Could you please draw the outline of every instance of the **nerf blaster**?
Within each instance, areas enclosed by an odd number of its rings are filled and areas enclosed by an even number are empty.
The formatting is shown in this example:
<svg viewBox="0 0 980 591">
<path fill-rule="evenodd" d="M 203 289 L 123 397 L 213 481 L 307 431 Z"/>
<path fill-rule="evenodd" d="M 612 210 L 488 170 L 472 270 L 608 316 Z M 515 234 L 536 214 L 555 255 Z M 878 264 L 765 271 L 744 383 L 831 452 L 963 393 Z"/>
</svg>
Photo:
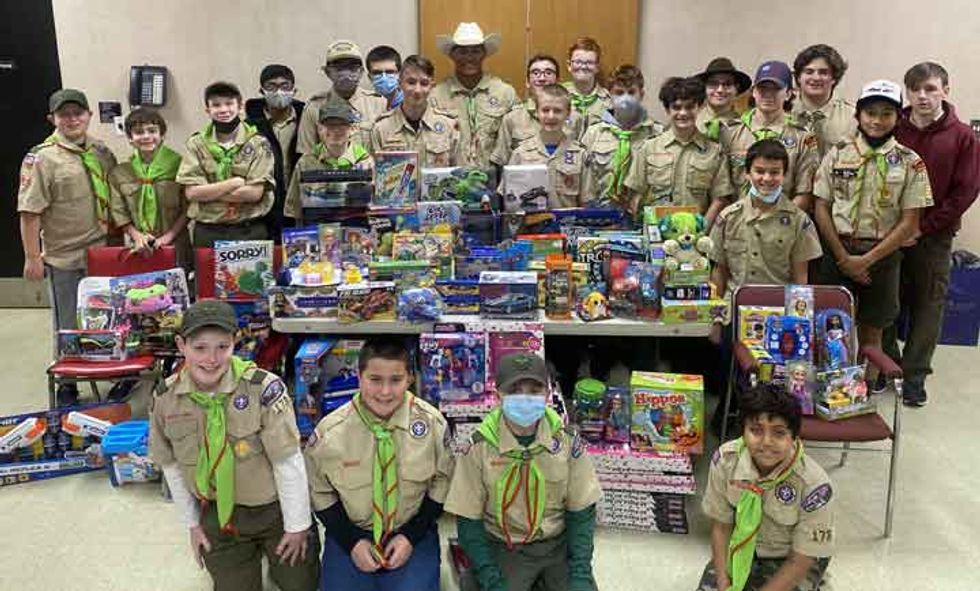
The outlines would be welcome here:
<svg viewBox="0 0 980 591">
<path fill-rule="evenodd" d="M 105 436 L 112 424 L 110 422 L 98 419 L 84 413 L 73 411 L 62 417 L 62 430 L 74 436 L 90 436 L 101 438 Z"/>
<path fill-rule="evenodd" d="M 11 453 L 16 448 L 29 446 L 35 442 L 44 434 L 46 427 L 46 422 L 42 419 L 32 417 L 18 423 L 15 427 L 0 438 L 0 453 Z"/>
</svg>

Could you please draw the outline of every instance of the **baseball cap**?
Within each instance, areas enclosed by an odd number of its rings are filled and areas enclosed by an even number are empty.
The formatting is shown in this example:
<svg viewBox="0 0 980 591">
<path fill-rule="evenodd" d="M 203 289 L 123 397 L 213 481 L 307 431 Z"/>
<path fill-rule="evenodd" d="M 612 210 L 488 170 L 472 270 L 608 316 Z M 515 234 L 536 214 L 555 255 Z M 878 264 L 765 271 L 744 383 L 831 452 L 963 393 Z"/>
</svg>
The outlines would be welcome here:
<svg viewBox="0 0 980 591">
<path fill-rule="evenodd" d="M 234 334 L 238 328 L 238 324 L 234 309 L 227 303 L 219 300 L 209 299 L 198 301 L 187 309 L 184 314 L 180 329 L 180 335 L 187 336 L 203 327 L 215 327 Z"/>
<path fill-rule="evenodd" d="M 318 112 L 318 121 L 322 122 L 327 119 L 340 119 L 348 123 L 353 123 L 355 119 L 353 110 L 347 102 L 339 98 L 335 98 L 324 103 L 320 108 Z"/>
<path fill-rule="evenodd" d="M 507 392 L 518 382 L 525 379 L 536 381 L 546 388 L 548 384 L 548 372 L 543 359 L 536 354 L 520 352 L 507 355 L 501 358 L 498 363 L 495 377 L 498 390 L 502 392 Z"/>
<path fill-rule="evenodd" d="M 902 105 L 902 95 L 901 86 L 891 81 L 882 79 L 869 82 L 863 87 L 859 98 L 857 102 L 858 109 L 864 104 L 873 100 L 884 100 L 893 103 L 897 108 L 901 109 Z"/>
<path fill-rule="evenodd" d="M 53 113 L 67 103 L 73 102 L 78 104 L 89 111 L 89 105 L 85 94 L 80 90 L 65 88 L 57 91 L 52 94 L 49 99 L 49 112 Z"/>
<path fill-rule="evenodd" d="M 764 81 L 771 81 L 779 85 L 781 89 L 789 89 L 792 85 L 792 74 L 790 68 L 786 63 L 779 61 L 767 61 L 760 65 L 756 72 L 754 83 L 756 85 Z"/>
<path fill-rule="evenodd" d="M 335 61 L 343 59 L 353 59 L 363 63 L 361 52 L 359 48 L 354 42 L 346 40 L 339 40 L 332 43 L 328 46 L 325 61 L 325 66 Z"/>
</svg>

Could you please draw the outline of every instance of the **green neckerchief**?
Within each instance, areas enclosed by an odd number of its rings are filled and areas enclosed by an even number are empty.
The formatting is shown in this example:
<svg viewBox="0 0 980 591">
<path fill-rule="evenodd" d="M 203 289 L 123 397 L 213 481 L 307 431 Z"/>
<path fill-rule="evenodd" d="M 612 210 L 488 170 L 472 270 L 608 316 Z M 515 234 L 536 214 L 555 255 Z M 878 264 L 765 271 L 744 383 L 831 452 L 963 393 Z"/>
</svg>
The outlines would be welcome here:
<svg viewBox="0 0 980 591">
<path fill-rule="evenodd" d="M 587 110 L 599 100 L 599 87 L 597 82 L 591 94 L 584 95 L 576 91 L 574 84 L 570 83 L 566 83 L 566 87 L 569 91 L 571 104 L 572 108 L 584 116 Z"/>
<path fill-rule="evenodd" d="M 398 482 L 395 446 L 392 436 L 395 427 L 385 422 L 380 422 L 369 417 L 362 408 L 361 395 L 358 391 L 353 400 L 353 406 L 361 420 L 374 436 L 376 445 L 376 452 L 373 464 L 372 493 L 372 531 L 375 550 L 380 552 L 379 556 L 384 556 L 383 547 L 394 528 L 394 524 L 398 503 Z M 411 404 L 411 394 L 406 392 L 403 404 Z"/>
<path fill-rule="evenodd" d="M 852 227 L 852 232 L 856 234 L 858 221 L 858 212 L 863 196 L 863 186 L 866 176 L 867 164 L 873 160 L 879 184 L 877 198 L 872 198 L 872 205 L 876 215 L 880 212 L 881 203 L 887 203 L 889 194 L 886 180 L 888 168 L 886 154 L 878 148 L 873 148 L 869 146 L 868 150 L 861 154 L 861 163 L 855 178 L 854 198 L 849 215 Z M 855 138 L 855 148 L 860 154 L 860 148 Z"/>
<path fill-rule="evenodd" d="M 357 143 L 352 143 L 350 147 L 354 159 L 352 162 L 343 156 L 336 158 L 332 158 L 327 153 L 325 147 L 322 142 L 315 145 L 313 151 L 313 156 L 323 163 L 331 170 L 350 170 L 358 163 L 362 161 L 368 154 L 367 150 Z"/>
<path fill-rule="evenodd" d="M 233 453 L 230 449 L 227 438 L 225 404 L 232 392 L 216 392 L 211 395 L 198 391 L 192 391 L 189 395 L 190 399 L 205 410 L 207 423 L 204 445 L 200 449 L 196 469 L 196 489 L 201 499 L 206 499 L 211 491 L 216 496 L 219 526 L 227 532 L 234 508 L 235 494 L 235 466 Z M 256 364 L 233 355 L 230 366 L 236 387 L 246 370 Z"/>
<path fill-rule="evenodd" d="M 477 108 L 475 96 L 473 92 L 469 92 L 464 96 L 464 101 L 470 128 L 471 137 L 475 137 L 477 128 Z"/>
<path fill-rule="evenodd" d="M 97 219 L 104 228 L 109 228 L 109 198 L 110 192 L 107 178 L 107 174 L 95 152 L 93 143 L 87 142 L 87 146 L 83 149 L 78 146 L 81 151 L 77 152 L 88 172 L 93 191 L 96 198 L 95 203 Z M 52 134 L 43 142 L 49 144 L 63 144 L 63 140 L 56 134 Z"/>
<path fill-rule="evenodd" d="M 613 126 L 608 127 L 618 140 L 617 149 L 613 156 L 611 164 L 613 173 L 612 180 L 609 189 L 609 195 L 620 195 L 622 190 L 624 181 L 631 161 L 631 139 L 636 130 L 632 129 L 628 130 Z"/>
<path fill-rule="evenodd" d="M 511 450 L 503 454 L 510 462 L 495 484 L 495 506 L 497 522 L 504 534 L 508 548 L 513 547 L 506 518 L 507 509 L 514 503 L 523 487 L 528 506 L 528 532 L 522 543 L 527 543 L 540 528 L 546 504 L 546 482 L 534 457 L 547 449 L 541 443 L 533 443 L 529 448 Z M 499 452 L 502 409 L 498 406 L 482 422 L 477 431 Z M 561 418 L 552 408 L 545 408 L 545 419 L 553 437 L 563 428 Z"/>
<path fill-rule="evenodd" d="M 785 127 L 794 124 L 795 120 L 791 115 L 784 115 L 783 128 L 784 131 L 779 133 L 767 128 L 756 130 L 752 130 L 752 122 L 756 109 L 752 108 L 741 115 L 741 121 L 753 135 L 756 141 L 767 139 L 780 139 L 785 131 Z"/>
<path fill-rule="evenodd" d="M 158 198 L 154 184 L 159 180 L 174 180 L 181 162 L 181 156 L 165 145 L 161 145 L 157 150 L 151 162 L 147 165 L 142 159 L 138 150 L 134 151 L 130 161 L 134 171 L 140 182 L 140 193 L 137 203 L 135 218 L 137 228 L 142 232 L 152 232 L 156 227 L 158 212 Z"/>
<path fill-rule="evenodd" d="M 720 137 L 721 122 L 719 118 L 716 117 L 705 122 L 705 136 L 712 140 L 718 141 Z"/>
<path fill-rule="evenodd" d="M 214 159 L 217 165 L 216 177 L 219 182 L 229 178 L 234 160 L 236 156 L 244 144 L 253 136 L 257 133 L 256 128 L 244 121 L 239 124 L 243 127 L 245 136 L 242 142 L 238 142 L 227 148 L 220 145 L 214 138 L 214 125 L 212 121 L 200 132 L 200 136 L 205 147 Z"/>
<path fill-rule="evenodd" d="M 774 476 L 755 483 L 745 483 L 740 486 L 743 490 L 736 507 L 735 526 L 728 545 L 728 563 L 731 585 L 727 591 L 742 591 L 749 577 L 757 540 L 757 536 L 763 517 L 763 496 L 766 490 L 770 490 L 784 481 L 790 476 L 804 455 L 801 443 L 797 439 L 792 460 Z M 736 450 L 740 457 L 745 447 L 744 440 L 740 437 L 736 443 Z"/>
</svg>

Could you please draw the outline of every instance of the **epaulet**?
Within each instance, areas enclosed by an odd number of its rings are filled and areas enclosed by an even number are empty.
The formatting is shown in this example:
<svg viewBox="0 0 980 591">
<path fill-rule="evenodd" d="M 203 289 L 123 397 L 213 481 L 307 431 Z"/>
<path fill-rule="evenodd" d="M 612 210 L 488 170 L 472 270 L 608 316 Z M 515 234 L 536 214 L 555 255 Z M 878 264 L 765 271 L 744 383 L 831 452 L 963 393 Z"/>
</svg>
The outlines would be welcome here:
<svg viewBox="0 0 980 591">
<path fill-rule="evenodd" d="M 738 200 L 724 208 L 720 213 L 718 217 L 726 218 L 731 215 L 739 211 L 743 208 L 744 204 L 741 200 Z"/>
<path fill-rule="evenodd" d="M 47 139 L 41 143 L 34 146 L 28 150 L 28 154 L 36 154 L 45 148 L 57 146 L 57 143 L 48 139 Z"/>
<path fill-rule="evenodd" d="M 307 103 L 307 109 L 312 101 L 326 100 L 329 95 L 329 91 L 325 92 L 317 93 L 310 97 Z"/>
<path fill-rule="evenodd" d="M 342 406 L 321 419 L 316 428 L 321 434 L 323 434 L 343 423 L 353 413 L 352 403 L 348 402 Z"/>
<path fill-rule="evenodd" d="M 454 120 L 458 118 L 456 111 L 447 110 L 440 107 L 430 106 L 433 110 L 437 114 Z"/>
<path fill-rule="evenodd" d="M 442 423 L 446 421 L 441 413 L 432 405 L 426 401 L 416 396 L 413 399 L 413 406 L 416 411 L 427 416 L 429 418 L 438 423 Z"/>
<path fill-rule="evenodd" d="M 245 371 L 243 377 L 247 377 L 247 378 L 251 384 L 256 385 L 262 384 L 267 377 L 268 376 L 273 375 L 265 370 L 255 367 L 251 367 Z"/>
<path fill-rule="evenodd" d="M 158 397 L 162 395 L 172 388 L 179 378 L 179 372 L 176 372 L 171 375 L 165 378 L 154 390 L 153 394 Z"/>
<path fill-rule="evenodd" d="M 385 111 L 377 116 L 375 120 L 376 124 L 379 121 L 392 117 L 397 110 L 398 109 L 391 109 Z"/>
</svg>

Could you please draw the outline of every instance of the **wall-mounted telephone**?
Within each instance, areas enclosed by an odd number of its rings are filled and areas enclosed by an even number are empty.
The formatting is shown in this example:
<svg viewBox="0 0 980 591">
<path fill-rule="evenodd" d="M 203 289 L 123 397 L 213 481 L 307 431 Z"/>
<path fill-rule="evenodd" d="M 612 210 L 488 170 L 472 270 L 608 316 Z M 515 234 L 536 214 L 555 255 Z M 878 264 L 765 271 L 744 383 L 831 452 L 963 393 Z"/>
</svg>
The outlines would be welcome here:
<svg viewBox="0 0 980 591">
<path fill-rule="evenodd" d="M 164 106 L 166 99 L 167 68 L 162 66 L 132 66 L 130 74 L 129 101 L 131 106 L 148 106 L 159 107 Z"/>
</svg>

